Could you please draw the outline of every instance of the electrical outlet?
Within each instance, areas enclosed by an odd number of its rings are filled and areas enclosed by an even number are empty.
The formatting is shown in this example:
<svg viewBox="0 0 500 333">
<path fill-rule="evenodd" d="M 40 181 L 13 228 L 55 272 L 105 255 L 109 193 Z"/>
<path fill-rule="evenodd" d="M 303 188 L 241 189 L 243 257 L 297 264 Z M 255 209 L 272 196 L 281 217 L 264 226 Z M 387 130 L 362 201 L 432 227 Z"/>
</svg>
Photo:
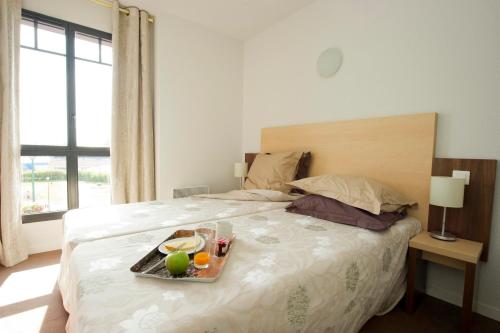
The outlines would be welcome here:
<svg viewBox="0 0 500 333">
<path fill-rule="evenodd" d="M 457 178 L 464 178 L 465 180 L 465 185 L 469 185 L 470 179 L 470 171 L 453 170 L 452 177 Z"/>
</svg>

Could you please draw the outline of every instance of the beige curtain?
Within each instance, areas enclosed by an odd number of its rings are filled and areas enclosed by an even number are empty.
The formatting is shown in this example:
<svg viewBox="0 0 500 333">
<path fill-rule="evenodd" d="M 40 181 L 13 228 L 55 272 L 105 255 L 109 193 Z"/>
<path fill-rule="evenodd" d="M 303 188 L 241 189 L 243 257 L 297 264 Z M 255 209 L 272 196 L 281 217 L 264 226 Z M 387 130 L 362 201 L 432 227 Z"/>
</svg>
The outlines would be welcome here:
<svg viewBox="0 0 500 333">
<path fill-rule="evenodd" d="M 27 252 L 22 233 L 21 198 L 20 149 L 19 124 L 19 100 L 18 95 L 20 36 L 21 0 L 0 0 L 0 132 L 0 257 L 0 263 L 5 266 L 11 266 L 27 258 Z"/>
<path fill-rule="evenodd" d="M 113 101 L 112 124 L 111 159 L 112 167 L 112 197 L 113 203 L 122 203 L 155 200 L 154 166 L 153 77 L 152 59 L 153 55 L 152 45 L 152 34 L 153 24 L 148 21 L 148 13 L 133 7 L 129 8 L 131 14 L 127 15 L 119 12 L 119 2 L 114 0 L 113 7 Z"/>
</svg>

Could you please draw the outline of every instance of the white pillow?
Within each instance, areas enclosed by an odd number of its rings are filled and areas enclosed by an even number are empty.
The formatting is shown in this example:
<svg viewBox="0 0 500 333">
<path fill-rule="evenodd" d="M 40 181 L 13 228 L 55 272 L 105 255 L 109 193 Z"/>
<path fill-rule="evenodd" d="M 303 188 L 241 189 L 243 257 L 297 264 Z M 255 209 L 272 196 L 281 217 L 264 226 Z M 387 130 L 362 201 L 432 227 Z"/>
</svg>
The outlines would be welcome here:
<svg viewBox="0 0 500 333">
<path fill-rule="evenodd" d="M 301 189 L 307 192 L 335 199 L 345 204 L 365 210 L 377 215 L 384 211 L 395 211 L 399 209 L 403 206 L 410 206 L 416 203 L 390 188 L 373 180 L 362 177 L 352 176 L 327 175 L 306 178 L 287 183 Z"/>
</svg>

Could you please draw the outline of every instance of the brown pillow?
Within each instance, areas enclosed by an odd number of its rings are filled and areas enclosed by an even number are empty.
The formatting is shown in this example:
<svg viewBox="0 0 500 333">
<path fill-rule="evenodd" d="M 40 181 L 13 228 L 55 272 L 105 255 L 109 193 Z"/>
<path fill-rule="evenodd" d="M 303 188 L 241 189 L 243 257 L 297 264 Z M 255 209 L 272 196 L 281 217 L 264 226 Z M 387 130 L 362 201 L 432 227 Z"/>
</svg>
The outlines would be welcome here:
<svg viewBox="0 0 500 333">
<path fill-rule="evenodd" d="M 396 222 L 402 219 L 406 216 L 406 211 L 401 212 L 383 213 L 379 215 L 372 214 L 364 210 L 350 206 L 334 199 L 312 194 L 303 197 L 294 201 L 286 208 L 287 212 L 303 215 L 310 216 L 321 219 L 330 221 L 359 227 L 371 230 L 380 231 L 387 229 Z"/>
<path fill-rule="evenodd" d="M 253 162 L 244 185 L 242 189 L 264 189 L 282 191 L 280 192 L 289 193 L 291 188 L 287 183 L 295 179 L 297 172 L 297 168 L 299 160 L 302 155 L 302 152 L 283 152 L 285 153 L 258 154 Z"/>
<path fill-rule="evenodd" d="M 316 194 L 335 199 L 345 204 L 369 211 L 374 214 L 380 214 L 383 207 L 391 211 L 398 211 L 401 206 L 410 206 L 416 203 L 406 198 L 401 194 L 373 180 L 362 177 L 333 175 L 324 175 L 320 176 L 307 178 L 288 183 L 288 184 L 299 188 L 309 193 Z M 400 205 L 396 209 L 394 205 Z"/>
<path fill-rule="evenodd" d="M 296 180 L 302 179 L 308 177 L 309 169 L 311 162 L 312 157 L 311 152 L 304 152 L 300 158 L 299 161 L 297 169 L 297 173 L 295 177 L 295 181 Z M 251 168 L 252 164 L 256 157 L 260 153 L 246 153 L 245 155 L 245 159 Z M 303 192 L 302 190 L 295 188 L 294 190 L 298 192 Z M 266 155 L 270 155 L 272 153 L 265 153 Z"/>
<path fill-rule="evenodd" d="M 304 152 L 300 157 L 295 178 L 295 180 L 303 179 L 308 177 L 309 168 L 311 163 L 311 156 L 312 158 L 311 152 Z"/>
<path fill-rule="evenodd" d="M 311 163 L 311 152 L 304 152 L 299 160 L 298 166 L 297 169 L 297 173 L 295 177 L 295 180 L 303 179 L 308 177 L 309 168 Z M 290 192 L 293 193 L 305 194 L 306 193 L 302 190 L 298 188 L 292 188 Z"/>
</svg>

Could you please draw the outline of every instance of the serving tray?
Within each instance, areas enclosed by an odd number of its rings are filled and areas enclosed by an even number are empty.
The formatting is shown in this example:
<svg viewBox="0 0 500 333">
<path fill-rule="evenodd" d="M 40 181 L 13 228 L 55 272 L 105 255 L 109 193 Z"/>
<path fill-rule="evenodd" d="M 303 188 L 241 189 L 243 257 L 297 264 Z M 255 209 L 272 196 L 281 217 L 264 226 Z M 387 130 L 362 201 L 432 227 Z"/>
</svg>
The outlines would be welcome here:
<svg viewBox="0 0 500 333">
<path fill-rule="evenodd" d="M 143 277 L 156 278 L 166 280 L 171 280 L 197 282 L 202 282 L 207 283 L 216 281 L 219 278 L 231 252 L 232 246 L 235 239 L 234 233 L 229 243 L 229 247 L 226 253 L 223 257 L 218 257 L 212 256 L 209 263 L 209 267 L 205 269 L 196 269 L 193 264 L 193 254 L 189 256 L 190 258 L 190 263 L 185 273 L 183 274 L 174 276 L 167 270 L 164 264 L 158 264 L 161 260 L 163 263 L 166 256 L 157 249 L 159 245 L 166 241 L 177 238 L 191 237 L 195 234 L 193 230 L 178 230 L 160 243 L 151 251 L 130 268 L 130 271 L 139 277 Z M 214 231 L 210 229 L 205 229 L 206 232 L 214 233 Z M 206 241 L 205 247 L 200 251 L 204 251 L 209 244 Z"/>
</svg>

